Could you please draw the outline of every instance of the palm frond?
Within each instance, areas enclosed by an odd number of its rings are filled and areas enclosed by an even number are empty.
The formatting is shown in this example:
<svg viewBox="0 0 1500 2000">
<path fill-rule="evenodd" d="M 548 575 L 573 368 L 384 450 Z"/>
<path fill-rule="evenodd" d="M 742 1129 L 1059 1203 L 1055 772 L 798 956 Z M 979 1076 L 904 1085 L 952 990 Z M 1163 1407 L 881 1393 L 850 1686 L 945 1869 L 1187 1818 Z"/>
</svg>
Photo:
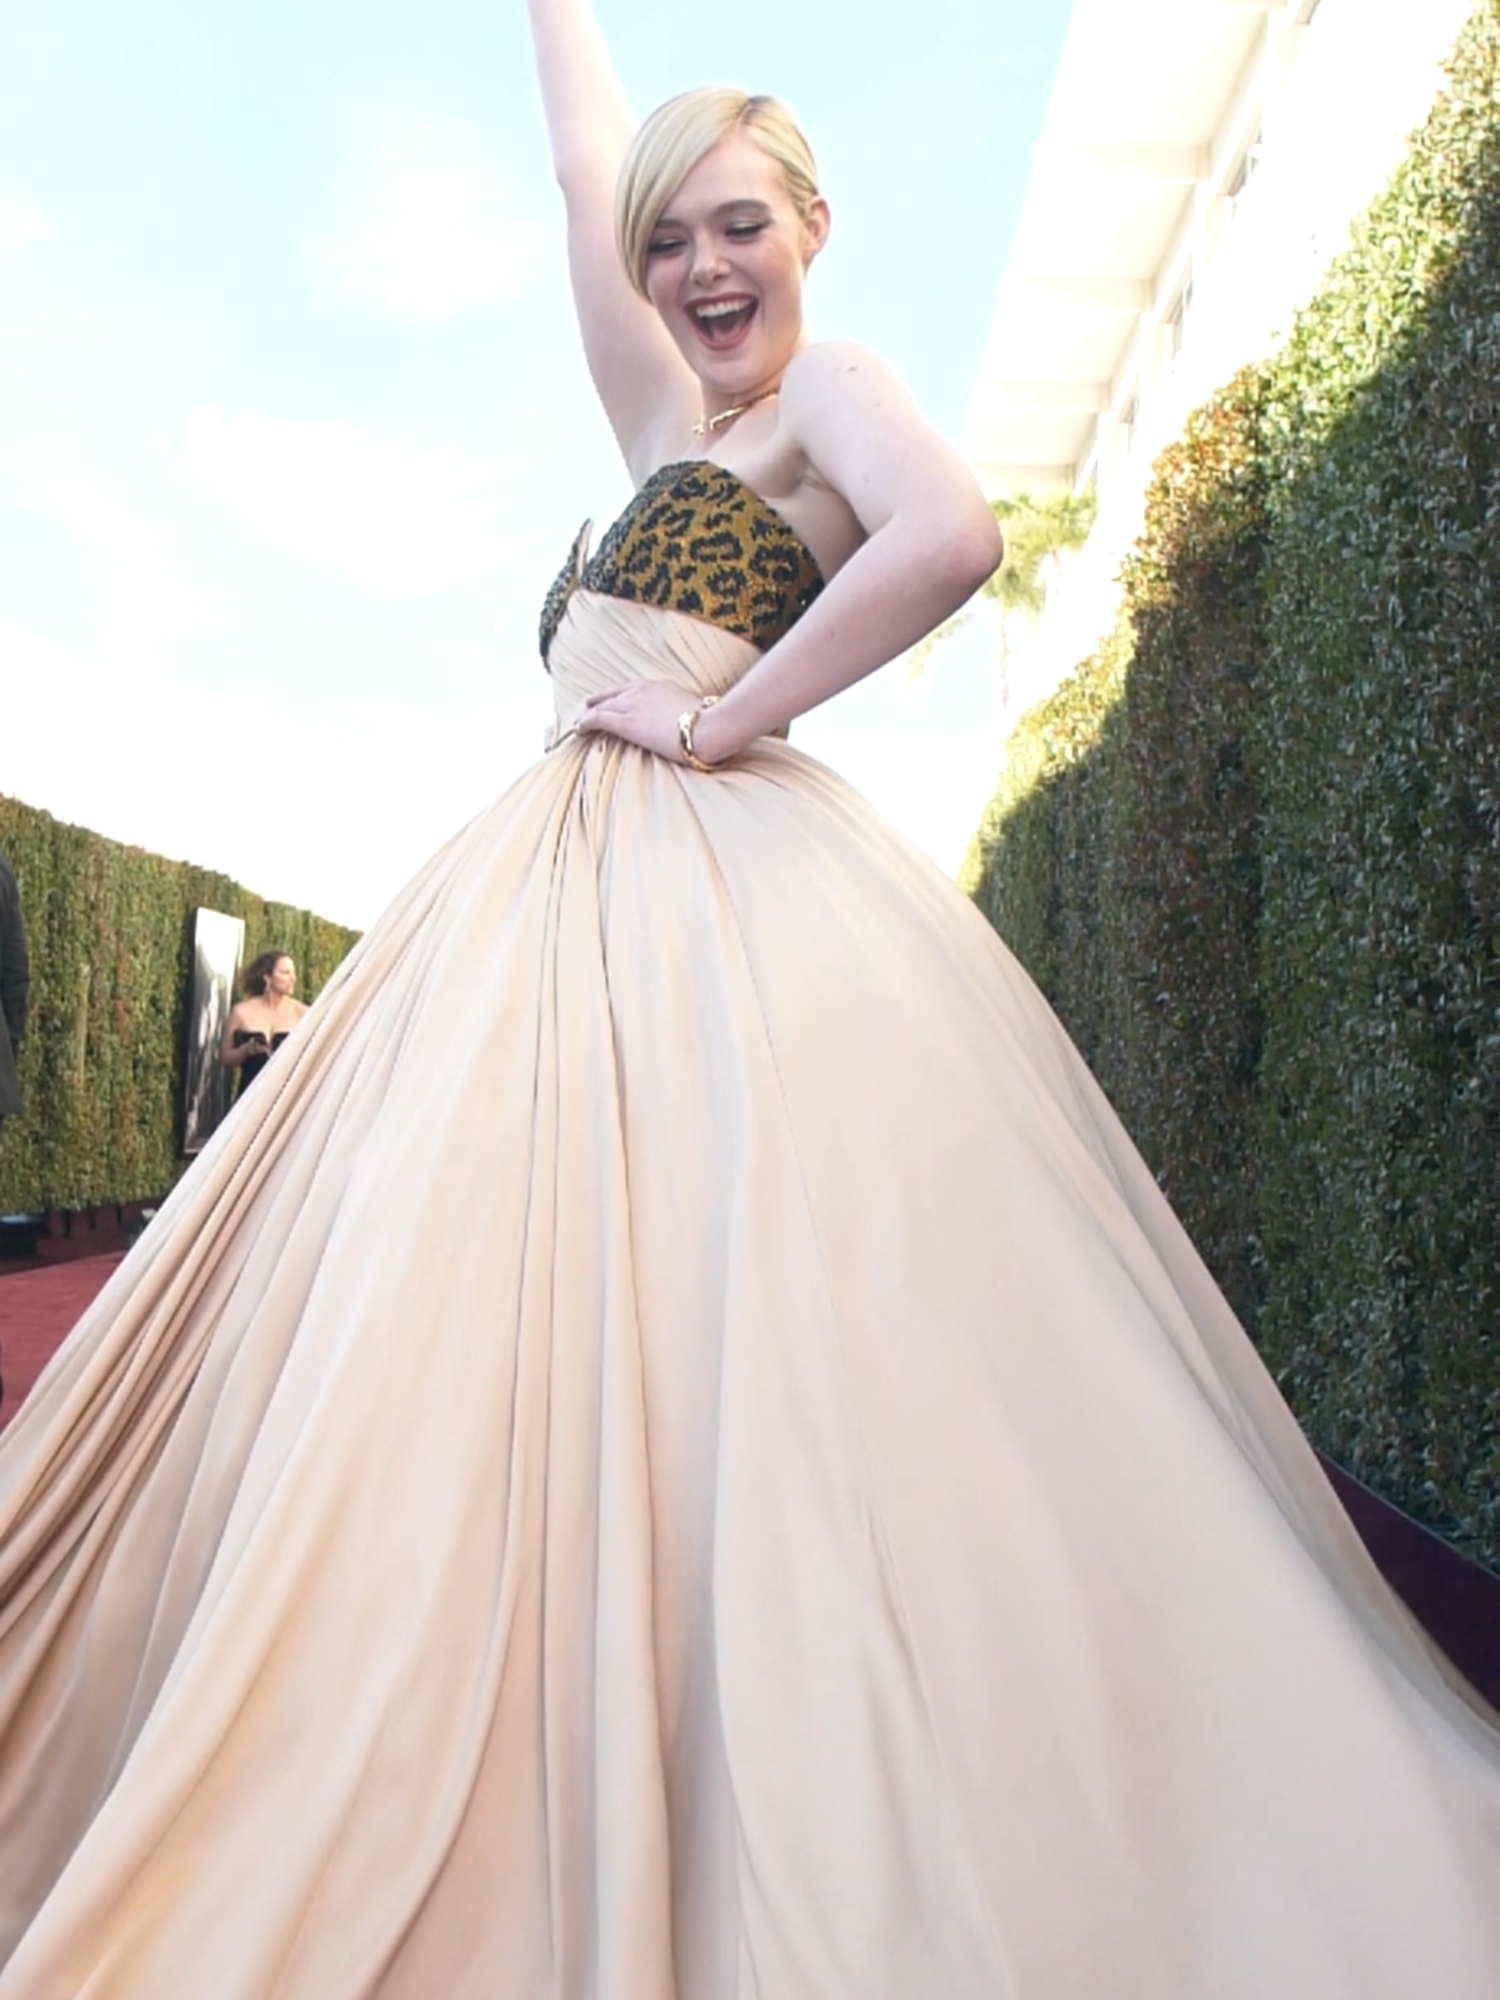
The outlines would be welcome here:
<svg viewBox="0 0 1500 2000">
<path fill-rule="evenodd" d="M 1011 620 L 1034 626 L 1044 611 L 1050 586 L 1060 572 L 1062 557 L 1083 545 L 1093 527 L 1097 507 L 1093 493 L 1062 493 L 1038 496 L 1023 491 L 993 499 L 990 506 L 1004 538 L 1004 554 L 997 568 L 978 590 L 977 597 L 993 606 L 999 621 L 1002 657 L 1008 654 Z M 968 609 L 947 620 L 910 651 L 907 662 L 908 681 L 920 683 L 937 651 L 973 616 Z"/>
</svg>

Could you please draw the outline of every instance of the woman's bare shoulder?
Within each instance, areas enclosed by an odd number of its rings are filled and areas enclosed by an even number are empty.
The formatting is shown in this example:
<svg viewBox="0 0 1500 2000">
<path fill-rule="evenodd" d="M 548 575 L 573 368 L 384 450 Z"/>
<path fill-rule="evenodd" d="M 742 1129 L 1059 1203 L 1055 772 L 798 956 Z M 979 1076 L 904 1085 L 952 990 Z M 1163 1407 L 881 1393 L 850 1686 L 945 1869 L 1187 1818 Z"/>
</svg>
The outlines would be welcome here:
<svg viewBox="0 0 1500 2000">
<path fill-rule="evenodd" d="M 781 415 L 788 439 L 804 457 L 809 485 L 820 480 L 852 508 L 866 534 L 880 527 L 901 504 L 927 505 L 935 488 L 951 484 L 961 468 L 968 483 L 973 481 L 955 454 L 921 414 L 896 370 L 874 350 L 847 340 L 812 344 L 798 353 L 783 382 Z"/>
<path fill-rule="evenodd" d="M 816 464 L 822 451 L 861 439 L 870 444 L 883 434 L 897 440 L 928 428 L 895 368 L 874 350 L 850 341 L 825 341 L 809 345 L 796 355 L 783 378 L 780 415 L 793 434 L 807 445 L 809 456 Z"/>
<path fill-rule="evenodd" d="M 897 390 L 906 399 L 906 392 L 894 367 L 873 349 L 847 339 L 813 342 L 799 350 L 786 370 L 782 385 L 782 400 L 796 405 L 810 399 L 825 400 L 830 393 L 840 396 L 861 396 L 873 392 Z"/>
</svg>

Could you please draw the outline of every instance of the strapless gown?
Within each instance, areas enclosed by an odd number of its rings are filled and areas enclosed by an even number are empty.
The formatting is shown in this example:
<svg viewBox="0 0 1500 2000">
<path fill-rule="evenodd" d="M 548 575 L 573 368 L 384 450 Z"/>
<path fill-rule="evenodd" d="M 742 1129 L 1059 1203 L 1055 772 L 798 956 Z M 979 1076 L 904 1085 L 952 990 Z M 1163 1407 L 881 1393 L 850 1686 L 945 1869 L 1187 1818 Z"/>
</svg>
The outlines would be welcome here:
<svg viewBox="0 0 1500 2000">
<path fill-rule="evenodd" d="M 236 1095 L 242 1095 L 265 1068 L 271 1057 L 286 1042 L 290 1031 L 282 1031 L 272 1035 L 270 1042 L 264 1053 L 255 1053 L 247 1056 L 237 1069 Z M 264 1041 L 264 1036 L 255 1031 L 236 1030 L 233 1035 L 233 1045 L 237 1050 L 253 1040 Z"/>
<path fill-rule="evenodd" d="M 229 1118 L 45 1374 L 0 1452 L 0 2000 L 1417 2000 L 1495 2000 L 1500 1991 L 1500 1735 L 1382 1584 L 1250 1346 L 1049 1008 L 974 910 L 829 770 L 773 740 L 706 776 L 612 743 L 569 736 L 426 866 L 363 940 L 276 1062 Z M 560 717 L 599 687 L 664 675 L 703 696 L 729 687 L 808 594 L 796 550 L 754 496 L 669 470 L 557 607 L 550 653 Z"/>
</svg>

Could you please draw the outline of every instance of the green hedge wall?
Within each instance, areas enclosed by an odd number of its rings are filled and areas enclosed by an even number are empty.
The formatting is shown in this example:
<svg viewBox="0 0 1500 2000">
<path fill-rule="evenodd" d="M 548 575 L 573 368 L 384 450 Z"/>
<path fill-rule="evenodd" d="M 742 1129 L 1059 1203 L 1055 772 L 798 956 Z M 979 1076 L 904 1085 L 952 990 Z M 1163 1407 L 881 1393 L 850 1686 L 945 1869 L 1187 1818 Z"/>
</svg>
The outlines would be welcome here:
<svg viewBox="0 0 1500 2000">
<path fill-rule="evenodd" d="M 1143 537 L 1124 571 L 1124 614 L 1111 642 L 1011 738 L 1004 776 L 966 863 L 966 884 L 1044 986 L 1101 1076 L 1316 1440 L 1385 1493 L 1495 1562 L 1500 1554 L 1500 911 L 1500 0 L 1483 0 L 1453 53 L 1446 93 L 1278 355 L 1220 392 L 1155 468 Z"/>
<path fill-rule="evenodd" d="M 1259 875 L 1254 799 L 1245 768 L 1245 739 L 1265 636 L 1260 581 L 1266 530 L 1265 480 L 1254 444 L 1262 418 L 1263 385 L 1248 372 L 1199 413 L 1154 470 L 1145 532 L 1126 566 L 1126 615 L 1109 642 L 1021 724 L 1007 745 L 1005 771 L 966 861 L 962 881 L 1059 1010 L 1241 1315 L 1253 1323 L 1260 1297 L 1254 1210 L 1243 1168 L 1254 1138 L 1260 1019 L 1255 979 Z"/>
<path fill-rule="evenodd" d="M 191 977 L 191 912 L 202 905 L 245 918 L 245 956 L 273 947 L 285 947 L 298 961 L 300 991 L 312 998 L 358 934 L 301 910 L 266 902 L 223 875 L 121 845 L 0 795 L 0 838 L 19 879 L 32 966 L 31 1011 L 20 1067 L 26 1109 L 7 1123 L 0 1145 L 0 1212 L 65 1209 L 141 1198 L 168 1190 L 182 1168 L 180 1149 L 186 1007 Z"/>
</svg>

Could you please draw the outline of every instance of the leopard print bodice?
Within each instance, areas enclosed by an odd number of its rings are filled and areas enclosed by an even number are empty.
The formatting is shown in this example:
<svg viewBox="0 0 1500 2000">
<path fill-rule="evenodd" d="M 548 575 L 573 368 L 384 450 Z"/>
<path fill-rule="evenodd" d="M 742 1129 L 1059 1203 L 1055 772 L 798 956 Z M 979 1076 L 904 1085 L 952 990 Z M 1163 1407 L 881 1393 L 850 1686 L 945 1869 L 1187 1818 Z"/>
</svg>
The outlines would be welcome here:
<svg viewBox="0 0 1500 2000">
<path fill-rule="evenodd" d="M 780 514 L 736 474 L 709 460 L 669 463 L 649 478 L 589 556 L 589 522 L 580 530 L 563 570 L 546 597 L 540 622 L 540 648 L 545 661 L 575 588 L 683 612 L 745 637 L 764 652 L 786 633 L 823 588 L 824 580 L 814 557 Z"/>
</svg>

